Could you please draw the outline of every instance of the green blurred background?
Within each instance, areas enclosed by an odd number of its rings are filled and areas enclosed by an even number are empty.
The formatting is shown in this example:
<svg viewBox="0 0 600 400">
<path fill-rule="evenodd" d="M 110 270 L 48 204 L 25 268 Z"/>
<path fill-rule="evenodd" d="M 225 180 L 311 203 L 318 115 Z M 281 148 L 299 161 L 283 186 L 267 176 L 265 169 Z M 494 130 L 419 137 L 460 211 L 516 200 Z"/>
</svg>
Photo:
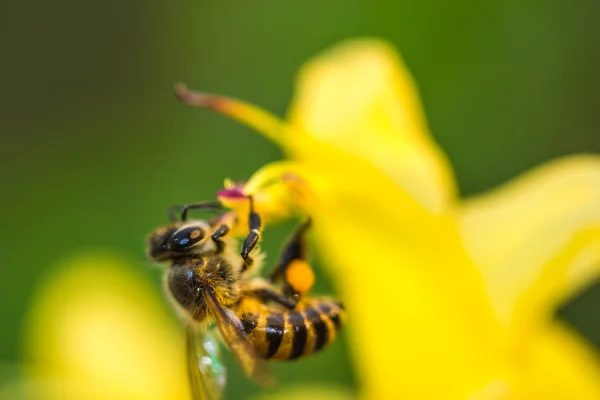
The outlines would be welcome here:
<svg viewBox="0 0 600 400">
<path fill-rule="evenodd" d="M 463 194 L 470 195 L 492 187 L 547 159 L 576 152 L 600 152 L 600 75 L 600 2 L 595 0 L 569 1 L 391 1 L 323 0 L 285 1 L 263 0 L 157 2 L 104 0 L 96 1 L 61 0 L 49 2 L 3 4 L 1 46 L 0 164 L 2 231 L 0 246 L 3 277 L 0 281 L 0 360 L 12 364 L 20 359 L 19 337 L 31 294 L 57 261 L 83 249 L 116 250 L 134 259 L 159 287 L 160 275 L 148 269 L 143 243 L 148 231 L 165 222 L 167 206 L 212 198 L 225 177 L 245 178 L 264 163 L 280 158 L 280 151 L 255 133 L 221 116 L 183 106 L 174 100 L 171 90 L 174 81 L 185 81 L 193 88 L 236 96 L 283 115 L 292 94 L 295 73 L 304 60 L 344 38 L 367 35 L 387 38 L 399 48 L 419 85 L 433 134 L 452 159 Z M 283 383 L 326 381 L 352 386 L 352 371 L 342 342 L 331 350 L 310 360 L 276 367 Z M 600 320 L 596 312 L 600 291 L 594 287 L 560 312 L 600 347 Z M 288 227 L 267 231 L 265 248 L 278 248 Z M 253 387 L 235 374 L 236 386 L 230 394 L 242 393 Z"/>
</svg>

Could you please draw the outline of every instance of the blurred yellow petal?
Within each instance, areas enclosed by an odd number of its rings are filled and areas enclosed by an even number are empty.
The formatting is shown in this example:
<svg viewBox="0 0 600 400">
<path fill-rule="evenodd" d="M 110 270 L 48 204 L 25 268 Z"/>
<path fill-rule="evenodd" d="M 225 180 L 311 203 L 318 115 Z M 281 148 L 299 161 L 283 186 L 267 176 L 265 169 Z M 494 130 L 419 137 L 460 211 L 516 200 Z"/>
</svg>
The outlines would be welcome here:
<svg viewBox="0 0 600 400">
<path fill-rule="evenodd" d="M 272 393 L 264 394 L 252 397 L 257 400 L 353 400 L 357 397 L 351 394 L 347 389 L 330 385 L 316 384 L 307 384 L 305 385 L 298 385 L 285 388 Z"/>
<path fill-rule="evenodd" d="M 530 356 L 517 367 L 519 381 L 516 386 L 515 392 L 518 399 L 529 399 L 560 400 L 568 399 L 587 400 L 596 400 L 600 398 L 600 367 L 597 352 L 578 335 L 567 327 L 557 323 L 551 325 L 530 345 Z"/>
<path fill-rule="evenodd" d="M 522 295 L 515 308 L 509 331 L 509 342 L 515 357 L 519 358 L 523 352 L 527 352 L 531 341 L 536 340 L 540 330 L 545 329 L 548 322 L 552 320 L 555 309 L 563 298 L 565 290 L 572 283 L 570 269 L 579 270 L 582 266 L 587 267 L 592 263 L 597 263 L 600 258 L 600 223 L 593 227 L 586 228 L 578 232 L 566 246 L 558 253 L 556 257 L 544 265 L 538 278 Z"/>
<path fill-rule="evenodd" d="M 85 254 L 65 261 L 52 276 L 48 277 L 34 298 L 28 320 L 25 341 L 26 356 L 31 363 L 35 397 L 41 399 L 189 399 L 182 336 L 170 317 L 163 300 L 146 280 L 145 276 L 135 273 L 129 262 L 119 258 L 105 255 Z"/>
<path fill-rule="evenodd" d="M 395 50 L 384 42 L 365 39 L 347 42 L 325 52 L 311 61 L 302 69 L 290 113 L 291 124 L 295 129 L 374 164 L 429 209 L 436 212 L 440 212 L 455 195 L 454 181 L 450 167 L 443 153 L 429 136 L 414 83 Z M 302 159 L 307 154 L 287 146 L 293 158 Z"/>
<path fill-rule="evenodd" d="M 398 225 L 399 221 L 405 220 L 384 207 L 385 202 L 374 203 L 365 197 L 337 196 L 339 201 L 330 208 L 321 207 L 313 216 L 316 241 L 324 261 L 322 265 L 332 275 L 347 309 L 350 345 L 363 397 L 371 399 L 389 398 L 392 393 L 400 398 L 461 398 L 486 382 L 495 372 L 493 368 L 495 350 L 492 331 L 495 326 L 491 317 L 491 308 L 469 260 L 461 251 L 451 221 L 439 220 L 438 230 L 423 229 L 422 225 Z M 430 235 L 428 241 L 422 241 L 427 231 Z M 356 212 L 367 206 L 368 213 Z M 391 195 L 390 202 L 397 198 Z"/>
<path fill-rule="evenodd" d="M 517 307 L 534 308 L 545 315 L 552 312 L 557 305 L 580 291 L 598 277 L 600 261 L 598 246 L 600 242 L 600 234 L 586 235 L 582 240 L 581 233 L 600 223 L 600 158 L 591 156 L 575 156 L 551 162 L 488 194 L 466 202 L 461 209 L 461 224 L 464 240 L 469 252 L 481 270 L 496 311 L 503 322 L 507 325 L 513 320 Z M 561 260 L 564 268 L 556 268 L 556 260 Z M 521 320 L 527 320 L 532 315 L 521 315 Z M 520 304 L 524 300 L 532 305 Z"/>
</svg>

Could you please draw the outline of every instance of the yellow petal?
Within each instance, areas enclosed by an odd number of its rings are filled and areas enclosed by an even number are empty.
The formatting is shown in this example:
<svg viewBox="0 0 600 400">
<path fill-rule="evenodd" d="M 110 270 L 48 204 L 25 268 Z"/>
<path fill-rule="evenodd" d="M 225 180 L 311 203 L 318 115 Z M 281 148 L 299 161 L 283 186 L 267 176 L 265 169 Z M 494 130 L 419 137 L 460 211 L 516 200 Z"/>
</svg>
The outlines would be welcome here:
<svg viewBox="0 0 600 400">
<path fill-rule="evenodd" d="M 345 388 L 331 385 L 315 384 L 307 384 L 289 387 L 285 389 L 276 391 L 275 393 L 262 394 L 254 397 L 257 400 L 304 400 L 308 399 L 313 400 L 352 400 L 356 398 Z"/>
<path fill-rule="evenodd" d="M 565 400 L 563 399 L 594 400 L 600 399 L 600 365 L 598 355 L 593 347 L 584 342 L 576 333 L 564 326 L 557 324 L 552 324 L 538 337 L 536 341 L 531 343 L 530 354 L 527 360 L 517 367 L 518 379 L 515 391 L 515 398 L 526 399 Z"/>
<path fill-rule="evenodd" d="M 429 209 L 436 212 L 442 210 L 455 194 L 454 182 L 450 168 L 442 152 L 429 136 L 414 83 L 396 52 L 384 42 L 373 40 L 354 40 L 327 51 L 307 64 L 301 72 L 296 95 L 290 111 L 290 122 L 295 129 L 371 162 L 391 177 L 408 192 Z M 288 144 L 293 158 L 301 159 L 306 155 Z"/>
<path fill-rule="evenodd" d="M 161 298 L 148 283 L 146 277 L 135 272 L 127 261 L 105 255 L 86 254 L 66 261 L 44 284 L 37 293 L 28 316 L 25 345 L 26 354 L 34 372 L 29 376 L 34 383 L 35 398 L 46 399 L 189 399 L 182 335 L 170 317 Z"/>
<path fill-rule="evenodd" d="M 374 399 L 385 398 L 463 398 L 485 382 L 494 374 L 494 359 L 497 355 L 492 334 L 491 310 L 481 289 L 481 285 L 471 273 L 468 259 L 460 254 L 460 247 L 453 239 L 451 223 L 440 221 L 440 231 L 429 242 L 409 239 L 410 233 L 421 237 L 421 225 L 412 225 L 409 230 L 395 224 L 396 219 L 384 210 L 372 210 L 368 213 L 358 212 L 365 203 L 343 197 L 337 207 L 314 214 L 314 230 L 320 253 L 324 257 L 323 267 L 329 270 L 346 306 L 351 349 L 362 390 L 362 398 Z"/>
<path fill-rule="evenodd" d="M 529 314 L 521 313 L 518 319 L 522 322 L 532 319 L 547 318 L 558 304 L 578 292 L 598 276 L 600 261 L 597 245 L 600 241 L 600 235 L 589 232 L 589 228 L 600 223 L 600 158 L 591 156 L 574 156 L 549 163 L 506 185 L 486 195 L 466 202 L 460 212 L 463 237 L 469 253 L 480 267 L 496 311 L 506 325 L 513 321 L 517 307 L 530 310 Z"/>
</svg>

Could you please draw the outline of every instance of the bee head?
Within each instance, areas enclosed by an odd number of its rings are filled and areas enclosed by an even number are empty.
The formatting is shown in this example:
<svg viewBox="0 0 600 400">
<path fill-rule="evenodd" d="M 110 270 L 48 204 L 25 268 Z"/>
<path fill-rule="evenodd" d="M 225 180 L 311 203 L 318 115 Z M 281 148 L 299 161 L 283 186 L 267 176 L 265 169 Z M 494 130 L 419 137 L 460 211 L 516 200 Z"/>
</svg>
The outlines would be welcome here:
<svg viewBox="0 0 600 400">
<path fill-rule="evenodd" d="M 201 255 L 214 249 L 206 247 L 209 236 L 207 233 L 210 228 L 206 222 L 202 221 L 192 221 L 188 222 L 172 224 L 159 228 L 152 233 L 148 240 L 148 251 L 149 255 L 154 261 L 160 261 L 172 260 L 178 257 L 193 255 Z"/>
</svg>

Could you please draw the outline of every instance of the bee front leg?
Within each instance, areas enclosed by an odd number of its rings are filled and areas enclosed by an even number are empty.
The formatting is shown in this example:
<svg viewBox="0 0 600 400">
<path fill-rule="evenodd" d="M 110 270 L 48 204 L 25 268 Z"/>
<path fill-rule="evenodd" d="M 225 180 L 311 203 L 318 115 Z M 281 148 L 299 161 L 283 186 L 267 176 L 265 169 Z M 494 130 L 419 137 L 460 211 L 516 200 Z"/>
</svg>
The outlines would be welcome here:
<svg viewBox="0 0 600 400">
<path fill-rule="evenodd" d="M 217 247 L 216 252 L 218 254 L 222 252 L 225 246 L 225 243 L 220 239 L 223 237 L 229 232 L 229 226 L 228 226 L 224 224 L 223 225 L 219 225 L 212 235 L 211 234 L 211 238 Z"/>
<path fill-rule="evenodd" d="M 225 243 L 220 239 L 227 235 L 234 224 L 237 224 L 237 218 L 234 212 L 228 212 L 221 215 L 211 222 L 211 226 L 216 227 L 211 237 L 215 244 L 217 248 L 216 253 L 218 254 L 222 252 L 225 247 Z"/>
<path fill-rule="evenodd" d="M 249 197 L 250 204 L 249 225 L 250 232 L 245 239 L 243 243 L 241 255 L 244 261 L 244 263 L 242 267 L 242 271 L 245 271 L 248 267 L 252 265 L 253 261 L 249 254 L 259 241 L 261 233 L 260 231 L 261 225 L 261 219 L 258 213 L 254 212 L 254 205 L 253 198 Z"/>
</svg>

